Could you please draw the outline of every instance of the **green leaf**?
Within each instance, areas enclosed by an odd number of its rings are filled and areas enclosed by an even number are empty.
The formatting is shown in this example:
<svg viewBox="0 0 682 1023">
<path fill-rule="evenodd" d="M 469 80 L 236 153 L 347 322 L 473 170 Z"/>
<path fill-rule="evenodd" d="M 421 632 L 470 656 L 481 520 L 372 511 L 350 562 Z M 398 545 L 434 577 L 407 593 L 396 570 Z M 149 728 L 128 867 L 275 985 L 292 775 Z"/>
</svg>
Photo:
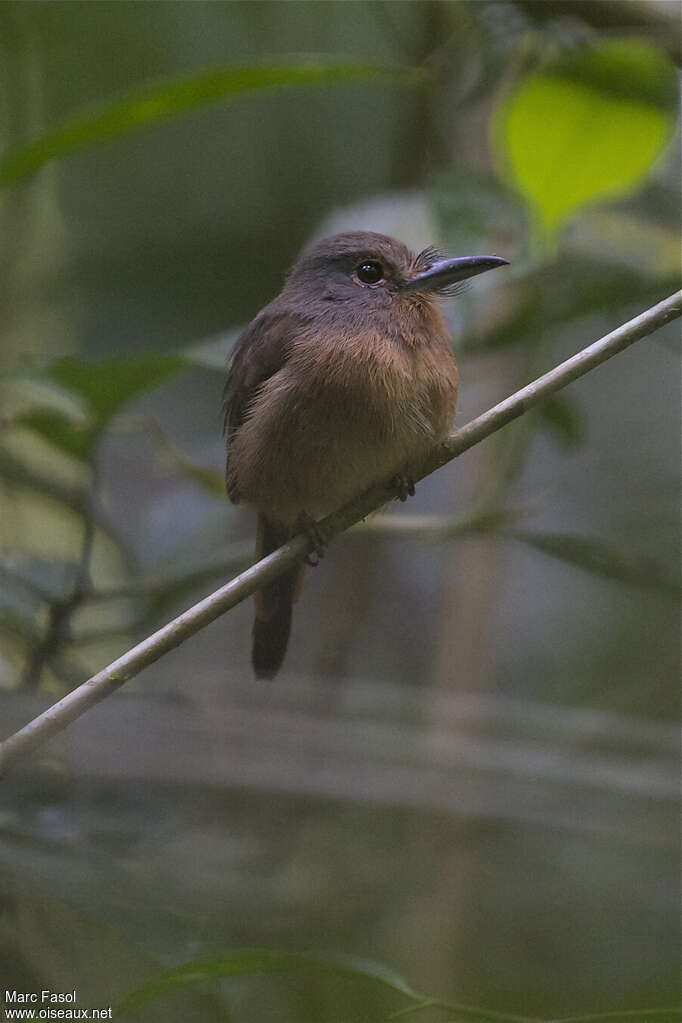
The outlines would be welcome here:
<svg viewBox="0 0 682 1023">
<path fill-rule="evenodd" d="M 79 458 L 85 458 L 98 438 L 102 430 L 112 418 L 127 402 L 156 386 L 183 366 L 183 360 L 175 356 L 153 354 L 119 357 L 93 361 L 70 357 L 53 364 L 48 375 L 59 384 L 78 396 L 86 403 L 90 418 L 86 423 L 71 423 L 50 411 L 38 411 L 23 417 L 21 421 L 59 448 Z"/>
<path fill-rule="evenodd" d="M 71 424 L 67 423 L 53 412 L 45 411 L 37 411 L 22 418 L 22 422 L 36 433 L 43 437 L 61 451 L 78 459 L 86 459 L 99 434 L 99 429 L 91 425 L 87 427 L 82 424 Z"/>
<path fill-rule="evenodd" d="M 66 119 L 29 143 L 9 150 L 0 161 L 0 186 L 6 186 L 34 173 L 51 160 L 114 138 L 128 132 L 181 114 L 206 104 L 230 100 L 255 91 L 295 86 L 310 86 L 359 81 L 371 81 L 378 84 L 395 85 L 416 83 L 425 79 L 424 73 L 408 68 L 367 64 L 334 62 L 312 58 L 298 62 L 221 67 L 189 75 L 145 83 L 113 100 L 99 104 Z"/>
<path fill-rule="evenodd" d="M 601 539 L 579 536 L 520 531 L 508 531 L 506 534 L 544 553 L 571 564 L 595 575 L 621 583 L 654 590 L 664 595 L 680 599 L 680 582 L 668 574 L 658 562 L 616 548 Z"/>
<path fill-rule="evenodd" d="M 642 181 L 661 152 L 672 131 L 675 117 L 674 70 L 664 54 L 644 41 L 618 39 L 583 48 L 541 72 L 528 75 L 499 106 L 494 122 L 495 141 L 503 167 L 532 209 L 539 234 L 552 239 L 567 218 L 586 205 L 601 199 L 628 194 Z"/>
<path fill-rule="evenodd" d="M 55 363 L 49 375 L 67 388 L 81 395 L 88 403 L 99 427 L 105 425 L 122 406 L 141 393 L 153 388 L 182 367 L 182 360 L 174 355 L 155 354 L 123 356 L 94 361 L 70 357 Z"/>
<path fill-rule="evenodd" d="M 10 374 L 0 378 L 0 404 L 2 425 L 12 424 L 28 414 L 37 410 L 48 411 L 65 421 L 82 426 L 87 423 L 87 410 L 84 403 L 79 396 L 61 386 L 54 381 L 36 376 L 30 376 L 19 374 Z"/>
<path fill-rule="evenodd" d="M 321 955 L 275 951 L 264 949 L 245 948 L 235 950 L 228 955 L 191 961 L 178 967 L 165 971 L 129 994 L 119 1007 L 119 1011 L 128 1011 L 154 999 L 195 984 L 222 978 L 261 974 L 270 975 L 288 973 L 302 970 L 327 971 L 372 980 L 412 999 L 422 999 L 399 974 L 383 965 L 353 956 L 337 955 Z"/>
</svg>

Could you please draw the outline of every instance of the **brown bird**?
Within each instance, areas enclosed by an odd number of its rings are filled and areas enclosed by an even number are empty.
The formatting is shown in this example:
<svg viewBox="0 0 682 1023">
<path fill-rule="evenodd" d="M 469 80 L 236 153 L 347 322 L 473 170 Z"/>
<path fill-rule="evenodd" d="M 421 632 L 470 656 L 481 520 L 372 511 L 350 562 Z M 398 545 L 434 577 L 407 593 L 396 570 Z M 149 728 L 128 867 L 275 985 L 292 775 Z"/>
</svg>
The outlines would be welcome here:
<svg viewBox="0 0 682 1023">
<path fill-rule="evenodd" d="M 382 234 L 352 232 L 329 237 L 305 251 L 290 271 L 280 295 L 257 315 L 237 340 L 225 389 L 224 406 L 228 453 L 226 473 L 228 495 L 233 502 L 246 501 L 258 511 L 257 557 L 263 557 L 368 487 L 394 477 L 398 497 L 412 491 L 410 467 L 448 434 L 456 408 L 458 377 L 449 332 L 439 306 L 439 298 L 452 292 L 459 282 L 507 263 L 494 255 L 443 260 L 433 248 L 414 255 L 404 244 Z M 256 676 L 273 678 L 284 659 L 302 565 L 291 569 L 257 593 L 252 655 Z"/>
</svg>

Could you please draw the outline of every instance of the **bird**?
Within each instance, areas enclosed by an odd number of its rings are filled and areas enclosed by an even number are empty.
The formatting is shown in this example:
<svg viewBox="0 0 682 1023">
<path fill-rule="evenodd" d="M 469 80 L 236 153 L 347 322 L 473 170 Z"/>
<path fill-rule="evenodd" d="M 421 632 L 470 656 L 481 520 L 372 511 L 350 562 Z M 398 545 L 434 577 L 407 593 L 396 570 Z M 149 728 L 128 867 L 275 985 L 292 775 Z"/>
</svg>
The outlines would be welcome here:
<svg viewBox="0 0 682 1023">
<path fill-rule="evenodd" d="M 350 231 L 326 238 L 305 249 L 287 275 L 281 292 L 245 327 L 234 347 L 222 400 L 227 447 L 226 488 L 231 502 L 247 504 L 257 511 L 256 556 L 260 560 L 302 530 L 321 542 L 315 523 L 370 486 L 389 480 L 401 499 L 414 492 L 410 467 L 448 435 L 454 417 L 458 392 L 458 372 L 449 331 L 441 309 L 441 298 L 457 291 L 470 277 L 509 264 L 499 256 L 446 258 L 433 246 L 416 254 L 395 238 L 369 231 Z M 292 611 L 305 566 L 298 564 L 256 592 L 251 662 L 256 678 L 274 678 L 284 659 L 291 629 Z"/>
</svg>

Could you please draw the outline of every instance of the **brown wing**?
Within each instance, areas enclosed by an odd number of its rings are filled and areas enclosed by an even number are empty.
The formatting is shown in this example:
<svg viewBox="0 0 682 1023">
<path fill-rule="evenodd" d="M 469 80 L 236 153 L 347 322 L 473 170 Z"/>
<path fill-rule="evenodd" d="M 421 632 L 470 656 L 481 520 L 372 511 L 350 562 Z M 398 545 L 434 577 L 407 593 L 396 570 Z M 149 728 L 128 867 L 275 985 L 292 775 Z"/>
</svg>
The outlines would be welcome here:
<svg viewBox="0 0 682 1023">
<path fill-rule="evenodd" d="M 247 416 L 252 402 L 263 383 L 283 367 L 289 354 L 298 318 L 288 310 L 280 309 L 275 302 L 263 310 L 247 327 L 236 342 L 223 397 L 224 427 L 228 449 L 226 472 L 228 495 L 233 502 L 237 503 L 240 497 L 230 480 L 229 465 L 229 453 L 230 441 Z"/>
</svg>

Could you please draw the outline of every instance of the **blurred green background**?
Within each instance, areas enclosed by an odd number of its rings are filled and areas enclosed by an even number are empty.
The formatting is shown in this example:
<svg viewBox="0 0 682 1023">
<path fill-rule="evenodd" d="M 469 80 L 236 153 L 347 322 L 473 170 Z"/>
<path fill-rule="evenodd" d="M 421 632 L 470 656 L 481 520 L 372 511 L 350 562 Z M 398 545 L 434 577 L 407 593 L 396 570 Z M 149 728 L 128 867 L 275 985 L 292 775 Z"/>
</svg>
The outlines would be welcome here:
<svg viewBox="0 0 682 1023">
<path fill-rule="evenodd" d="M 428 995 L 510 1013 L 548 1017 L 672 1006 L 678 1001 L 679 327 L 672 323 L 424 482 L 409 505 L 391 508 L 341 539 L 306 582 L 284 671 L 273 684 L 253 681 L 248 661 L 251 607 L 244 604 L 152 667 L 3 781 L 0 791 L 0 989 L 78 991 L 79 1007 L 108 1006 L 168 966 L 245 947 L 348 954 L 393 968 Z M 454 255 L 496 252 L 511 261 L 511 271 L 487 276 L 446 306 L 462 371 L 459 424 L 679 287 L 678 3 L 626 0 L 567 2 L 18 2 L 0 4 L 0 259 L 0 702 L 5 737 L 61 694 L 248 563 L 255 523 L 223 498 L 220 399 L 229 349 L 237 332 L 275 293 L 302 244 L 340 229 L 381 230 L 419 248 L 435 242 Z M 312 966 L 291 971 L 262 962 L 253 975 L 205 981 L 150 1003 L 133 1018 L 281 1023 L 383 1020 L 409 1003 L 389 985 Z M 419 1018 L 438 1021 L 455 1016 L 424 1008 Z"/>
</svg>

